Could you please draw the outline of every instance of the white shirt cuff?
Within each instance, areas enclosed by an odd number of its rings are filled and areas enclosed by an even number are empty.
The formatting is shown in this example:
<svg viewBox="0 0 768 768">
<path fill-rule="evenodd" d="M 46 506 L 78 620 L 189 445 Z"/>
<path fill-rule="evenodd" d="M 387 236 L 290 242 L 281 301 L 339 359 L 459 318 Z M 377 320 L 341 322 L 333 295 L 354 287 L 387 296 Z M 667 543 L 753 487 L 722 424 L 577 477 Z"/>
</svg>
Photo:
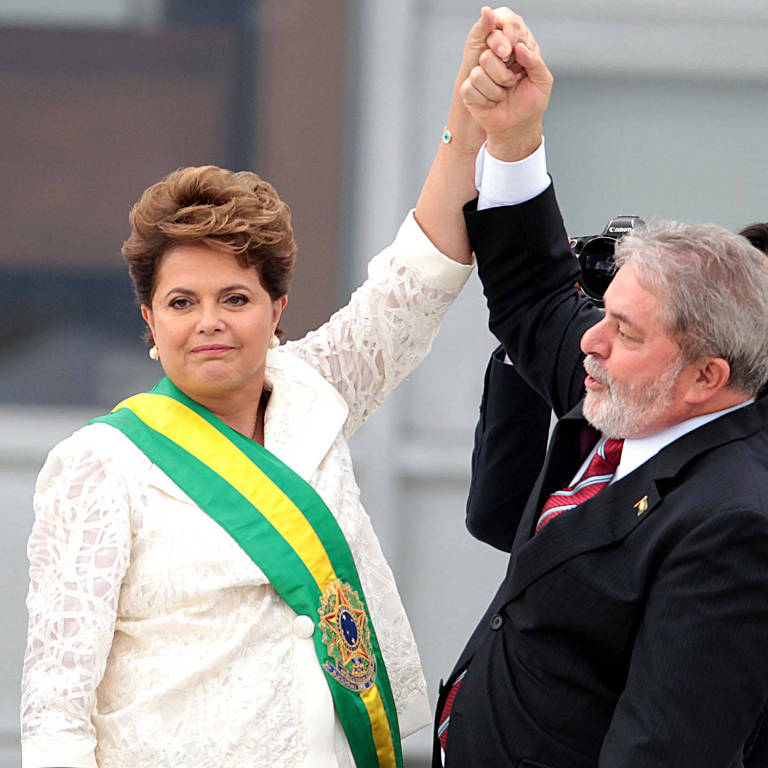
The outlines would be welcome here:
<svg viewBox="0 0 768 768">
<path fill-rule="evenodd" d="M 494 207 L 519 204 L 535 197 L 548 188 L 551 182 L 547 172 L 544 138 L 541 144 L 531 155 L 519 161 L 507 162 L 496 159 L 488 152 L 485 144 L 481 147 L 476 160 L 475 184 L 479 192 L 478 210 Z"/>
</svg>

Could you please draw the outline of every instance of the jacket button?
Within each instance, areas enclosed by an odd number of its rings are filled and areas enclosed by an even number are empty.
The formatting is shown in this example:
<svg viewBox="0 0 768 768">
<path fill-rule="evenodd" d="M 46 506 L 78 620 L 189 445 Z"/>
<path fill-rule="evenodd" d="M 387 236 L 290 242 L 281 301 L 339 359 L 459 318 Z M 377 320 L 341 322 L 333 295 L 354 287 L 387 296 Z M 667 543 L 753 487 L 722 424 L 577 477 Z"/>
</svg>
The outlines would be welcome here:
<svg viewBox="0 0 768 768">
<path fill-rule="evenodd" d="M 490 624 L 492 630 L 499 630 L 502 626 L 504 622 L 504 619 L 502 615 L 497 613 L 492 618 Z"/>
<path fill-rule="evenodd" d="M 313 636 L 315 625 L 314 621 L 308 615 L 300 615 L 295 617 L 293 625 L 294 631 L 297 636 L 301 638 L 308 639 Z"/>
</svg>

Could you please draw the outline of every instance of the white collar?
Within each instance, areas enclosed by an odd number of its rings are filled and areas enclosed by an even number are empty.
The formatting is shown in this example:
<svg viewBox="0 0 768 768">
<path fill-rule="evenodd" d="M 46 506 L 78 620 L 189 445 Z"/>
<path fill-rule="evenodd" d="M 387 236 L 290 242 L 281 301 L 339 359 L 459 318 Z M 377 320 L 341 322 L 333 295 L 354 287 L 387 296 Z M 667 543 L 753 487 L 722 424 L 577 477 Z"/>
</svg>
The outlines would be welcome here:
<svg viewBox="0 0 768 768">
<path fill-rule="evenodd" d="M 646 437 L 625 439 L 620 461 L 616 471 L 610 482 L 615 482 L 627 475 L 661 451 L 665 447 L 684 435 L 732 411 L 742 408 L 755 402 L 756 398 L 752 397 L 734 406 L 692 418 L 672 426 Z M 572 480 L 571 485 L 581 478 L 595 453 L 604 443 L 606 439 L 603 435 L 587 456 Z"/>
<path fill-rule="evenodd" d="M 625 440 L 619 465 L 612 481 L 615 482 L 636 469 L 659 452 L 665 447 L 686 434 L 730 412 L 746 406 L 754 402 L 756 398 L 752 397 L 734 406 L 692 418 L 669 427 L 649 436 L 638 438 L 631 438 Z"/>
<path fill-rule="evenodd" d="M 265 447 L 306 480 L 310 479 L 344 426 L 349 410 L 347 403 L 336 389 L 315 369 L 284 347 L 268 351 L 265 372 L 265 385 L 271 392 L 265 415 Z"/>
</svg>

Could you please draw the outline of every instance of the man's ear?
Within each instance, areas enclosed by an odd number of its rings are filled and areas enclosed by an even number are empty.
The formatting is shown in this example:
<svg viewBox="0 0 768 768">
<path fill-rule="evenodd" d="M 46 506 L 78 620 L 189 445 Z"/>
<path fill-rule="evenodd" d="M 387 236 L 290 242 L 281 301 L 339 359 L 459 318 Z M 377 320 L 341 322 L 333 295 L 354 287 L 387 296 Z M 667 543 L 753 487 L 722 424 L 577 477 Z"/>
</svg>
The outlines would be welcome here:
<svg viewBox="0 0 768 768">
<path fill-rule="evenodd" d="M 692 404 L 702 404 L 719 394 L 722 390 L 728 386 L 730 379 L 730 364 L 722 358 L 716 357 L 707 357 L 702 360 L 692 364 L 693 369 L 691 381 L 686 396 L 686 402 Z"/>
</svg>

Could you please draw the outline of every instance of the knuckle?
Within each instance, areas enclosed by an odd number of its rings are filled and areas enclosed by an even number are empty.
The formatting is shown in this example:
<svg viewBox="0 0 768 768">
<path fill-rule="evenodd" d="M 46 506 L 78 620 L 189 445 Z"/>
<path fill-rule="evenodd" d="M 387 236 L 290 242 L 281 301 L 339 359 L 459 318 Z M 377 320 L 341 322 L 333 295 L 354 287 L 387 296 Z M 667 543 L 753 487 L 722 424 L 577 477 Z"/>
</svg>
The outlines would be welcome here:
<svg viewBox="0 0 768 768">
<path fill-rule="evenodd" d="M 500 30 L 496 29 L 489 34 L 486 39 L 486 43 L 489 47 L 495 44 L 499 44 L 503 42 L 505 38 L 503 34 Z"/>
</svg>

